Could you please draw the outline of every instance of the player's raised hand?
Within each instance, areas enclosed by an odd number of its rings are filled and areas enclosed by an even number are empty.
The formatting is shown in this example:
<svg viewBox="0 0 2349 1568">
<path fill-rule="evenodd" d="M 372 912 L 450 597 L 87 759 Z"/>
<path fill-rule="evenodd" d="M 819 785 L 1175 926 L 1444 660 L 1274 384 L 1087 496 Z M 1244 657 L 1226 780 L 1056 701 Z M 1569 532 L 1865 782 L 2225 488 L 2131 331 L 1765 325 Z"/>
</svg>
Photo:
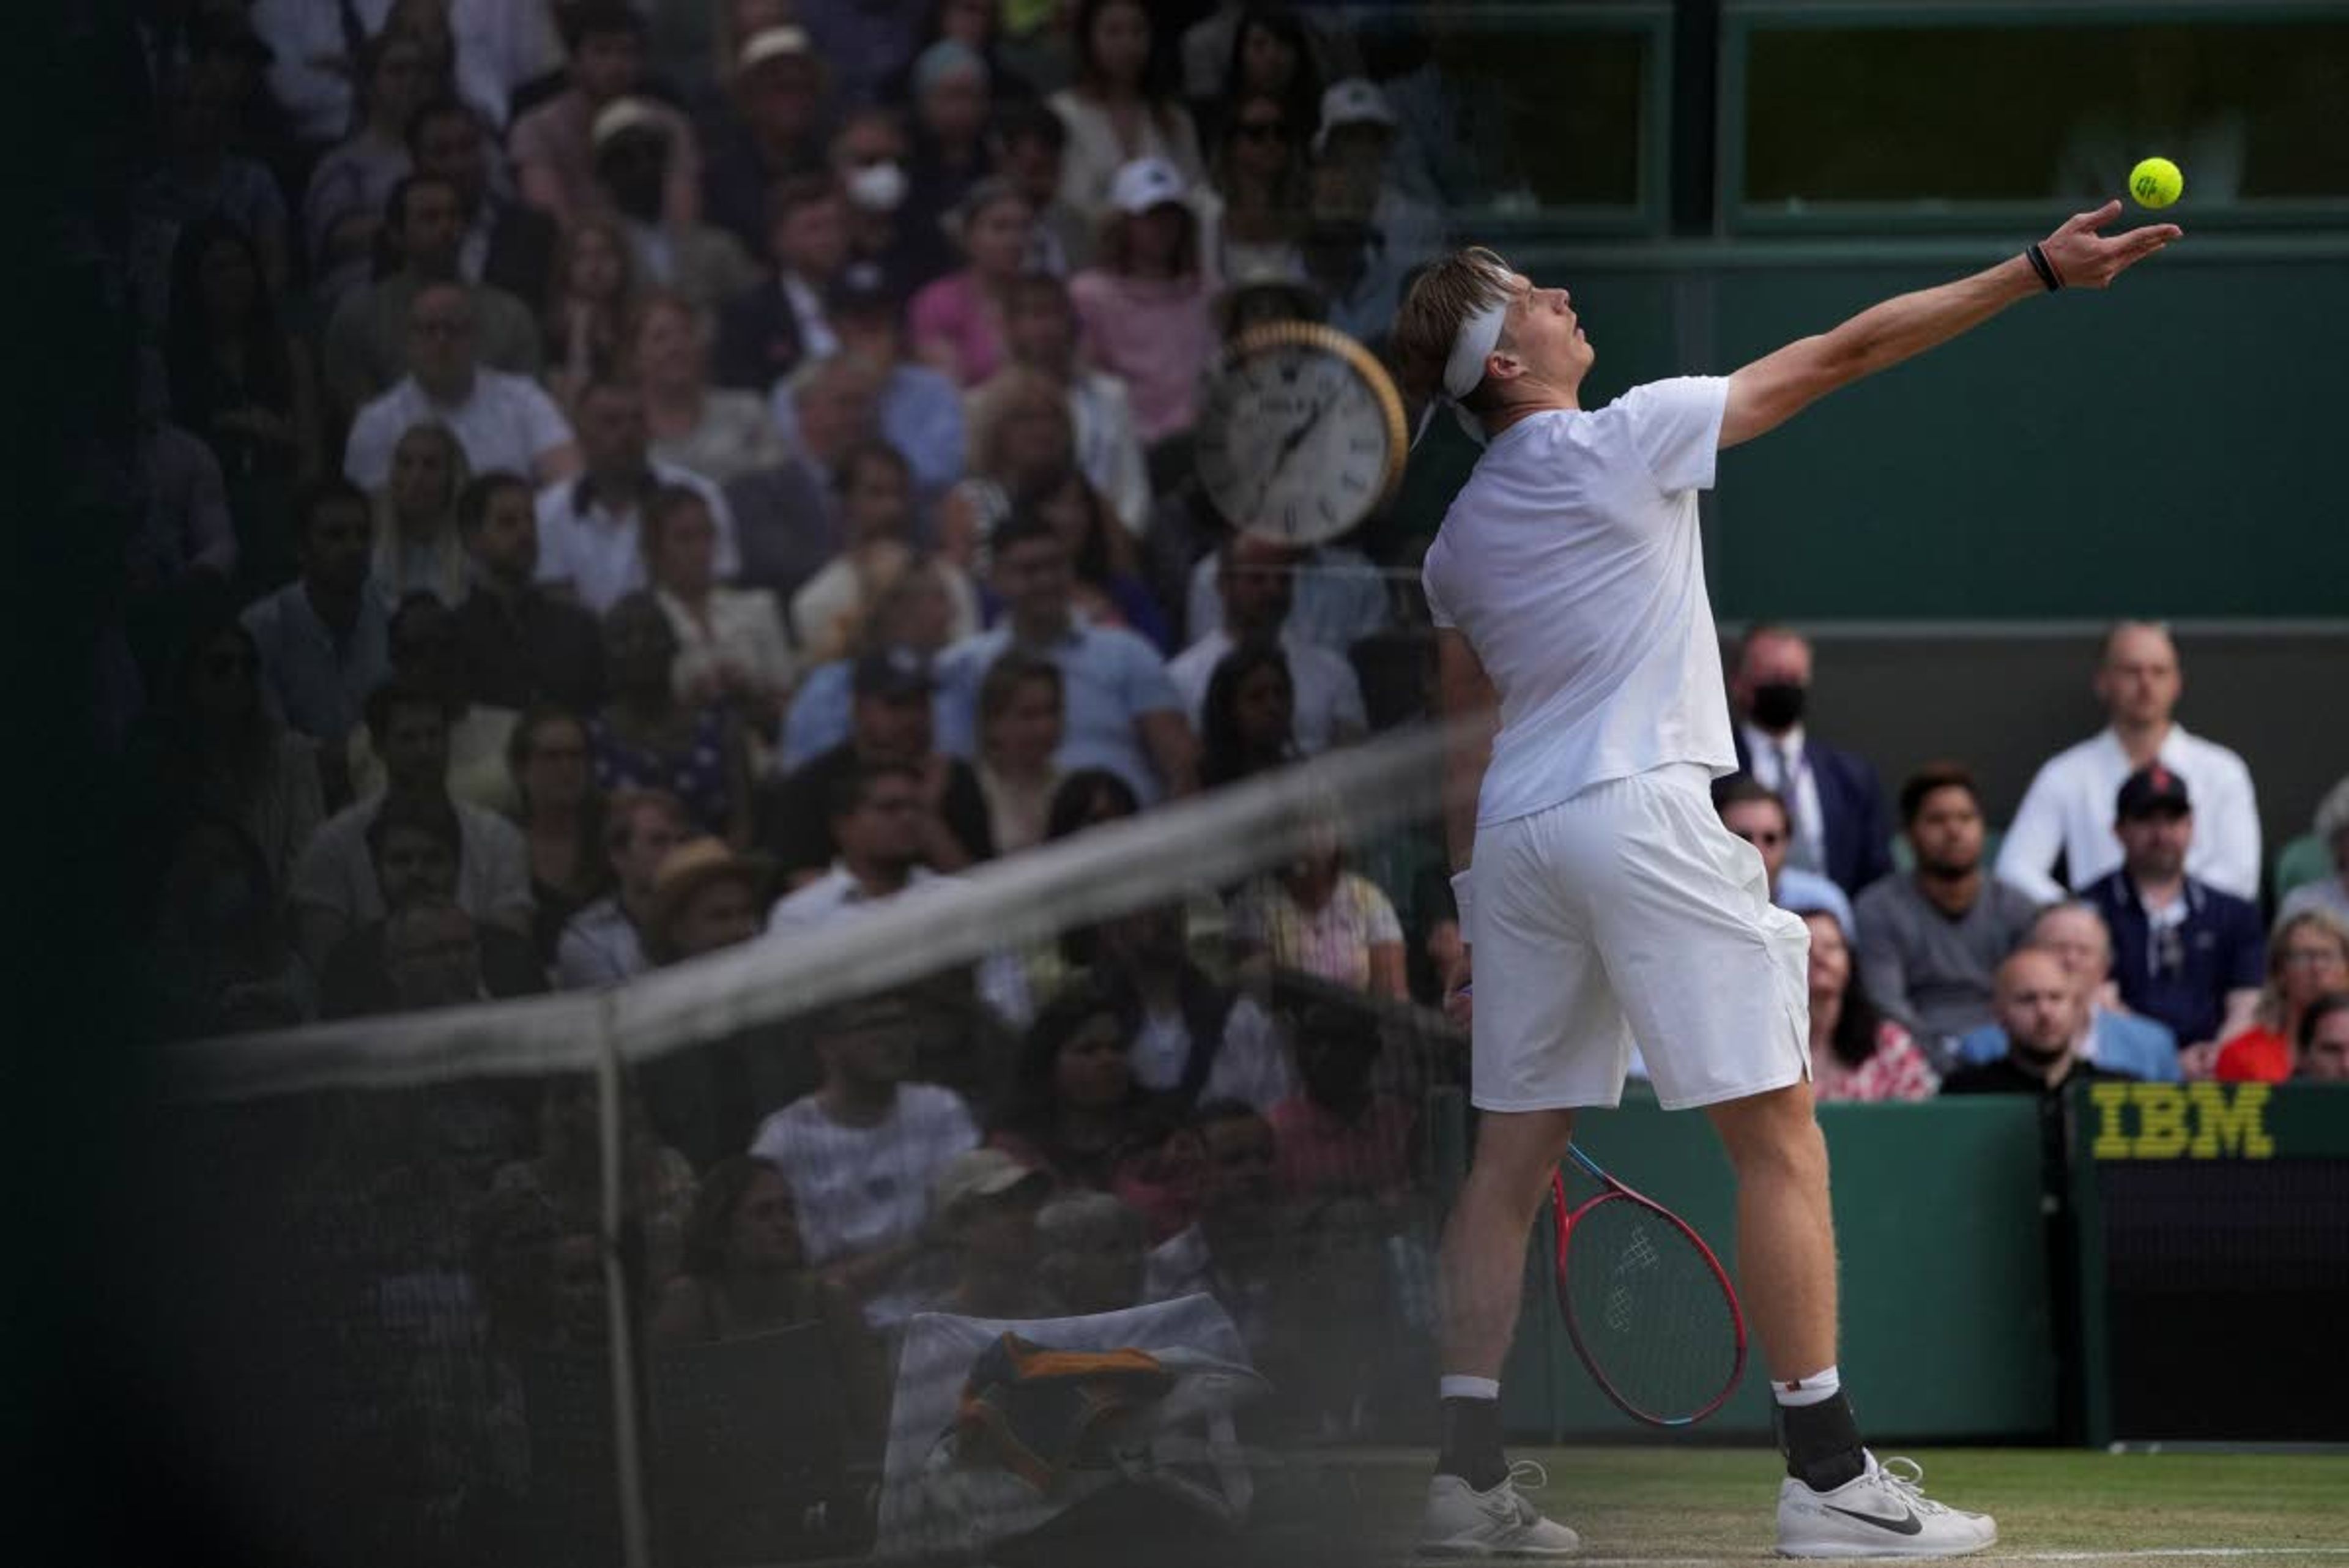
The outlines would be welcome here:
<svg viewBox="0 0 2349 1568">
<path fill-rule="evenodd" d="M 2108 237 L 2095 232 L 2119 217 L 2123 204 L 2116 199 L 2094 211 L 2075 215 L 2053 233 L 2040 247 L 2065 287 L 2105 288 L 2122 272 L 2182 236 L 2182 230 L 2174 223 L 2150 223 Z"/>
</svg>

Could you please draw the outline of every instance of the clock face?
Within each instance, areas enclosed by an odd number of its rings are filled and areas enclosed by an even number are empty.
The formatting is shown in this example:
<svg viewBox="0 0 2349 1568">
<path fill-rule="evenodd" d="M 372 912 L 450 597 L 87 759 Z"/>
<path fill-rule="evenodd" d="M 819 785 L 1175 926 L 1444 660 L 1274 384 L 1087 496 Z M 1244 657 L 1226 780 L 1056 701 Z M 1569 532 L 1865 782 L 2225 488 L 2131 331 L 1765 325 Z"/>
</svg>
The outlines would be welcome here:
<svg viewBox="0 0 2349 1568">
<path fill-rule="evenodd" d="M 1400 473 L 1404 446 L 1400 402 L 1382 368 L 1353 341 L 1330 328 L 1282 322 L 1245 334 L 1219 368 L 1198 421 L 1197 463 L 1202 481 L 1219 511 L 1237 526 L 1263 536 L 1295 544 L 1315 544 L 1350 530 L 1385 499 Z"/>
</svg>

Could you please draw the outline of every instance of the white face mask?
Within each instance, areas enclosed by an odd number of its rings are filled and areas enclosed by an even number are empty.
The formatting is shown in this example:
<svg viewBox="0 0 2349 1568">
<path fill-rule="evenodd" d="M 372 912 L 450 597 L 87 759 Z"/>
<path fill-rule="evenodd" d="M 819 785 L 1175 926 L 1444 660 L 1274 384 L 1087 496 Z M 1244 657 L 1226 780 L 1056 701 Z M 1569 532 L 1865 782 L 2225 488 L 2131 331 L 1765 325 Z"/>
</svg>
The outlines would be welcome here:
<svg viewBox="0 0 2349 1568">
<path fill-rule="evenodd" d="M 844 182 L 849 199 L 859 209 L 872 213 L 893 213 L 904 201 L 907 192 L 907 179 L 901 168 L 894 161 L 885 161 L 860 168 Z"/>
</svg>

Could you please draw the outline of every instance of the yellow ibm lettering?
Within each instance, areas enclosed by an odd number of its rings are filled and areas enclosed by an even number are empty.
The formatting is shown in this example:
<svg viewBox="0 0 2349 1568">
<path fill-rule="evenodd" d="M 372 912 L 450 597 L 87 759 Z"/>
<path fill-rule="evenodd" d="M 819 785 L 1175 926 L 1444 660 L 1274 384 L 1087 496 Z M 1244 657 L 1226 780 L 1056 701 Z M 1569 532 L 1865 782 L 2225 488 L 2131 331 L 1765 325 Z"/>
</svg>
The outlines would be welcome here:
<svg viewBox="0 0 2349 1568">
<path fill-rule="evenodd" d="M 2196 1112 L 2197 1131 L 2188 1151 L 2192 1158 L 2211 1158 L 2229 1156 L 2258 1159 L 2271 1158 L 2276 1147 L 2264 1125 L 2264 1111 L 2271 1088 L 2265 1083 L 2238 1085 L 2230 1094 L 2226 1086 L 2213 1083 L 2197 1083 L 2188 1088 Z"/>
<path fill-rule="evenodd" d="M 2204 1082 L 2191 1085 L 2097 1083 L 2089 1091 L 2096 1122 L 2090 1157 L 2098 1160 L 2240 1158 L 2258 1160 L 2273 1157 L 2276 1146 L 2264 1123 L 2271 1086 L 2266 1084 L 2222 1085 Z"/>
</svg>

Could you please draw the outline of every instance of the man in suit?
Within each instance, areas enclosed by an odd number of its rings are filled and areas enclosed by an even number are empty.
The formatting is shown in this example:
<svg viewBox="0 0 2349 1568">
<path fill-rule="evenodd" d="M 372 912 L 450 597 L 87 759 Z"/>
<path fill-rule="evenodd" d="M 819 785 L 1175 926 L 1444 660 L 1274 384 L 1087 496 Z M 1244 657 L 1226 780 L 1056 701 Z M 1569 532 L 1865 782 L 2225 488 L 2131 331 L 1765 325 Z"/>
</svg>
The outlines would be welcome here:
<svg viewBox="0 0 2349 1568">
<path fill-rule="evenodd" d="M 1786 801 L 1791 820 L 1789 867 L 1826 876 L 1853 897 L 1891 870 L 1887 821 L 1879 776 L 1866 758 L 1808 735 L 1804 724 L 1814 656 L 1808 640 L 1788 628 L 1764 623 L 1750 629 L 1740 647 L 1729 691 L 1736 719 L 1734 743 L 1739 765 Z"/>
<path fill-rule="evenodd" d="M 841 187 L 827 175 L 803 175 L 784 181 L 771 193 L 768 245 L 773 275 L 727 303 L 721 311 L 712 377 L 720 385 L 766 392 L 805 360 L 823 358 L 841 347 L 826 314 L 826 294 L 849 260 L 849 206 Z"/>
<path fill-rule="evenodd" d="M 558 229 L 547 215 L 520 203 L 499 202 L 490 189 L 487 134 L 475 109 L 459 99 L 445 96 L 427 102 L 410 118 L 405 136 L 416 172 L 446 180 L 459 191 L 466 228 L 459 249 L 459 271 L 467 282 L 500 289 L 527 303 L 543 299 L 549 284 Z"/>
</svg>

